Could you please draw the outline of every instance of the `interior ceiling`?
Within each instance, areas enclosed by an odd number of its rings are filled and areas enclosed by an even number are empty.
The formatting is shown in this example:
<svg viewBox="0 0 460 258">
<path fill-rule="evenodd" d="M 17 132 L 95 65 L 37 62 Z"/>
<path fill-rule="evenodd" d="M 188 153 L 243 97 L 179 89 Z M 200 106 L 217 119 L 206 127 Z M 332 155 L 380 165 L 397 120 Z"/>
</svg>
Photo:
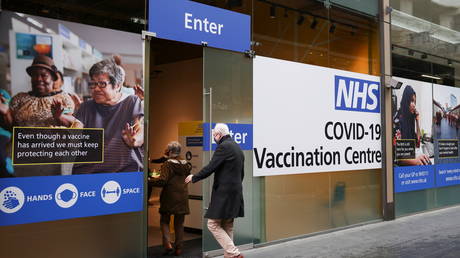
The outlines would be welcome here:
<svg viewBox="0 0 460 258">
<path fill-rule="evenodd" d="M 139 33 L 147 27 L 143 24 L 134 22 L 132 18 L 139 18 L 145 20 L 146 0 L 49 0 L 1 0 L 1 5 L 2 9 L 46 17 L 82 23 L 109 28 L 137 33 Z M 268 0 L 269 3 L 275 3 L 281 6 L 286 6 L 293 9 L 301 11 L 307 11 L 326 18 L 328 17 L 339 22 L 349 24 L 358 27 L 367 25 L 365 20 L 354 15 L 348 15 L 343 10 L 337 13 L 336 8 L 326 9 L 323 2 L 316 0 Z M 251 14 L 252 10 L 253 2 L 268 2 L 263 0 L 195 0 L 195 1 L 222 8 L 230 9 L 242 13 Z M 252 14 L 255 16 L 268 14 Z"/>
<path fill-rule="evenodd" d="M 132 17 L 145 19 L 145 0 L 56 0 L 1 0 L 1 7 L 2 9 L 35 15 L 87 24 L 97 26 L 109 28 L 113 29 L 138 33 L 146 28 L 143 24 L 133 22 Z"/>
</svg>

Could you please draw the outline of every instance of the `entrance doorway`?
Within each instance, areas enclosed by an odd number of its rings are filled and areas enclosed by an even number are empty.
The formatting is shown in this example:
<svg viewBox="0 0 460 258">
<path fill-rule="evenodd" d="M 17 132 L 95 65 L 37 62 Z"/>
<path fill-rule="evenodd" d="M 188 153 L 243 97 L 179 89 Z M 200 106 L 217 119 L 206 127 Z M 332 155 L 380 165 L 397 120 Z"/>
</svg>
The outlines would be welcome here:
<svg viewBox="0 0 460 258">
<path fill-rule="evenodd" d="M 203 166 L 208 164 L 213 154 L 212 148 L 203 146 L 211 138 L 211 131 L 204 128 L 212 128 L 214 123 L 243 124 L 252 125 L 252 59 L 240 53 L 153 38 L 149 41 L 150 47 L 150 67 L 147 73 L 149 77 L 148 106 L 148 155 L 151 160 L 161 157 L 168 142 L 179 141 L 182 146 L 181 156 L 193 164 L 192 173 L 198 173 Z M 207 210 L 211 195 L 213 175 L 204 180 L 195 184 L 189 184 L 189 200 L 190 214 L 185 216 L 185 237 L 183 257 L 192 257 L 215 256 L 224 252 L 207 229 L 203 215 Z M 253 203 L 252 148 L 243 150 L 245 157 L 245 177 L 243 181 L 243 191 L 245 202 L 245 217 L 236 219 L 235 225 L 234 242 L 242 249 L 251 248 L 254 242 L 254 233 L 253 220 L 254 214 L 260 212 L 259 204 Z M 148 235 L 149 257 L 161 257 L 163 250 L 159 225 L 159 196 L 162 188 L 153 187 L 148 206 Z M 160 165 L 149 164 L 151 171 L 160 169 Z"/>
<path fill-rule="evenodd" d="M 148 108 L 149 119 L 148 138 L 148 156 L 150 161 L 161 158 L 168 143 L 172 141 L 178 141 L 182 147 L 180 158 L 192 163 L 192 173 L 197 173 L 202 166 L 202 132 L 201 128 L 203 109 L 202 97 L 203 87 L 203 64 L 202 47 L 183 43 L 152 38 L 150 42 L 150 64 L 149 79 Z M 201 184 L 189 184 L 188 189 L 190 214 L 185 216 L 184 227 L 184 239 L 182 251 L 182 257 L 202 257 L 202 189 Z M 165 249 L 162 244 L 162 237 L 160 229 L 160 216 L 159 212 L 161 187 L 149 187 L 150 193 L 148 197 L 148 235 L 149 257 L 160 257 L 165 256 Z M 151 172 L 159 172 L 162 164 L 149 162 L 149 168 Z M 170 226 L 170 238 L 173 243 L 175 238 L 174 225 L 174 218 L 172 216 Z"/>
</svg>

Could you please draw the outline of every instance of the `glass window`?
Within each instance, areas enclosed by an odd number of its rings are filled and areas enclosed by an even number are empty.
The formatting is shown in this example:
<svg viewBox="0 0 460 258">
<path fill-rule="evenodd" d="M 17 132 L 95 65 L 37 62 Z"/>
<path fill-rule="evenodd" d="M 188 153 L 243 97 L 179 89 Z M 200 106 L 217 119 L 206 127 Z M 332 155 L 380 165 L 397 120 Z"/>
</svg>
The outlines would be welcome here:
<svg viewBox="0 0 460 258">
<path fill-rule="evenodd" d="M 460 16 L 458 12 L 460 5 L 457 1 L 443 1 L 429 0 L 423 1 L 401 0 L 390 0 L 390 4 L 393 9 L 391 15 L 392 75 L 411 79 L 449 86 L 460 87 L 460 51 L 458 47 L 460 40 Z M 450 186 L 448 187 L 437 188 L 401 193 L 397 193 L 395 197 L 396 211 L 397 216 L 413 213 L 460 203 L 460 199 L 457 194 L 460 190 L 460 186 Z"/>
<path fill-rule="evenodd" d="M 290 1 L 288 5 L 283 1 L 254 1 L 253 28 L 253 39 L 255 43 L 254 49 L 258 55 L 271 57 L 298 62 L 369 74 L 378 75 L 380 70 L 379 63 L 379 48 L 378 25 L 375 20 L 346 11 L 336 7 L 326 8 L 323 3 L 316 1 Z"/>
<path fill-rule="evenodd" d="M 459 87 L 460 83 L 460 75 L 458 71 L 460 67 L 460 52 L 458 48 L 458 43 L 460 43 L 460 15 L 456 13 L 460 5 L 454 2 L 438 1 L 433 0 L 418 2 L 406 0 L 391 0 L 390 3 L 393 10 L 391 14 L 391 38 L 393 53 L 393 75 L 440 84 Z M 427 74 L 431 78 L 426 78 Z"/>
<path fill-rule="evenodd" d="M 30 91 L 29 80 L 24 68 L 16 68 L 32 64 L 32 59 L 16 61 L 16 67 L 11 60 L 15 59 L 15 45 L 9 42 L 14 42 L 9 36 L 16 32 L 48 36 L 53 38 L 52 47 L 54 63 L 64 76 L 63 90 L 83 99 L 88 93 L 87 83 L 89 67 L 102 58 L 102 51 L 108 58 L 113 54 L 119 54 L 123 57 L 126 76 L 125 85 L 129 84 L 140 83 L 142 79 L 142 44 L 140 34 L 144 26 L 141 21 L 145 19 L 145 0 L 108 2 L 102 5 L 98 2 L 66 1 L 39 1 L 13 0 L 15 1 L 1 1 L 0 25 L 0 88 L 9 91 L 12 97 L 19 91 Z M 60 220 L 0 227 L 2 257 L 61 257 L 65 256 L 78 257 L 143 257 L 147 252 L 145 244 L 146 228 L 144 227 L 145 213 L 141 211 L 115 214 L 115 209 L 98 214 L 113 214 L 108 215 Z M 64 43 L 58 29 L 60 24 L 64 24 L 83 41 Z M 62 165 L 63 175 L 72 168 Z M 91 211 L 95 212 L 102 207 L 93 207 Z M 70 212 L 76 214 L 75 209 L 69 208 Z M 94 25 L 99 27 L 83 25 L 82 23 Z M 48 212 L 44 216 L 54 217 Z M 45 248 L 53 245 L 53 250 Z M 4 149 L 5 142 L 1 142 Z M 23 247 L 27 242 L 27 248 Z M 55 202 L 52 198 L 50 202 Z"/>
<path fill-rule="evenodd" d="M 380 75 L 378 23 L 372 18 L 334 7 L 326 8 L 323 2 L 299 0 L 287 1 L 274 0 L 272 1 L 254 1 L 253 16 L 253 38 L 256 55 L 333 68 L 374 75 Z M 261 195 L 254 194 L 254 198 L 259 198 L 265 209 L 255 226 L 261 225 L 261 243 L 364 222 L 381 218 L 381 170 L 362 170 L 352 171 L 261 177 Z"/>
</svg>

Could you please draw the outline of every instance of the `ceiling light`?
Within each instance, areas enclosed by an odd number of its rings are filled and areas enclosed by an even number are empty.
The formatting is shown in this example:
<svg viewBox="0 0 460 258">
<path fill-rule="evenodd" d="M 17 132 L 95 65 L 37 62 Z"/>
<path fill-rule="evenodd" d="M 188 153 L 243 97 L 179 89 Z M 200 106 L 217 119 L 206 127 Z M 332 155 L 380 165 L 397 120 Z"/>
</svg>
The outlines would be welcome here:
<svg viewBox="0 0 460 258">
<path fill-rule="evenodd" d="M 435 76 L 428 75 L 424 74 L 422 74 L 421 77 L 429 78 L 438 80 L 442 79 L 442 78 Z"/>
<path fill-rule="evenodd" d="M 356 34 L 357 28 L 356 28 L 352 26 L 351 27 L 350 35 L 353 36 Z"/>
<path fill-rule="evenodd" d="M 237 7 L 241 7 L 242 5 L 242 0 L 229 0 L 228 3 L 229 8 Z"/>
<path fill-rule="evenodd" d="M 332 25 L 330 27 L 329 31 L 330 33 L 334 33 L 334 32 L 336 28 L 336 26 L 333 22 Z"/>
<path fill-rule="evenodd" d="M 306 18 L 302 15 L 300 15 L 297 22 L 297 25 L 302 25 L 305 19 Z"/>
<path fill-rule="evenodd" d="M 27 17 L 26 20 L 32 24 L 40 28 L 43 28 L 43 24 L 42 24 L 36 20 L 29 17 Z"/>
<path fill-rule="evenodd" d="M 50 34 L 56 34 L 56 32 L 49 28 L 46 28 L 46 32 Z"/>
<path fill-rule="evenodd" d="M 270 8 L 270 18 L 276 18 L 276 8 L 273 4 Z"/>
<path fill-rule="evenodd" d="M 16 12 L 17 15 L 21 17 L 22 17 L 26 16 L 22 13 L 20 13 Z"/>
<path fill-rule="evenodd" d="M 141 18 L 136 17 L 132 17 L 130 18 L 131 22 L 145 25 L 146 24 L 146 20 Z"/>
<path fill-rule="evenodd" d="M 311 29 L 315 29 L 316 25 L 317 27 L 318 22 L 316 18 L 317 17 L 314 17 L 312 22 L 310 26 Z"/>
</svg>

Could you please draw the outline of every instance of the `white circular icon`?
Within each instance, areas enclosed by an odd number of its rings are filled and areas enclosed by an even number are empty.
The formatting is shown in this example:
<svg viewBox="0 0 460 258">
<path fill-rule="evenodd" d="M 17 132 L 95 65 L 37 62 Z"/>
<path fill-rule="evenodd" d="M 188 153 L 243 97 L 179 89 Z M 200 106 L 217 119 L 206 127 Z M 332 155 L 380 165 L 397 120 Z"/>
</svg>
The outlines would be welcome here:
<svg viewBox="0 0 460 258">
<path fill-rule="evenodd" d="M 101 197 L 104 202 L 108 204 L 112 204 L 118 201 L 121 195 L 121 188 L 118 182 L 114 181 L 108 181 L 102 186 L 101 191 Z"/>
<path fill-rule="evenodd" d="M 71 207 L 77 202 L 78 198 L 78 190 L 74 185 L 69 183 L 65 183 L 58 187 L 58 188 L 55 193 L 55 200 L 58 206 L 62 208 L 67 208 Z"/>
<path fill-rule="evenodd" d="M 5 213 L 12 213 L 16 212 L 21 209 L 24 204 L 25 198 L 23 191 L 17 187 L 7 187 L 0 192 L 0 210 Z"/>
</svg>

